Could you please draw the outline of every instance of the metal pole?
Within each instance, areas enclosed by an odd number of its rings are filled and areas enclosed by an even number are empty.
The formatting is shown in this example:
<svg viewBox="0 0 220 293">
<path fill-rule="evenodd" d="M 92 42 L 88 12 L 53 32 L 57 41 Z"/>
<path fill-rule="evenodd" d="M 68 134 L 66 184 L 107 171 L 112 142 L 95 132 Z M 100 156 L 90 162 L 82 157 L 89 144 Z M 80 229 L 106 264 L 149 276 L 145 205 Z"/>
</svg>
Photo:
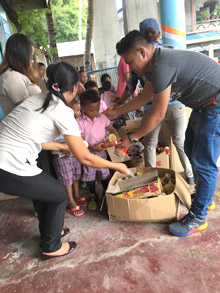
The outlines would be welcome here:
<svg viewBox="0 0 220 293">
<path fill-rule="evenodd" d="M 186 48 L 185 19 L 185 1 L 183 0 L 160 0 L 160 7 L 161 21 L 162 35 L 162 39 L 164 44 L 170 44 L 180 49 L 184 49 Z"/>
</svg>

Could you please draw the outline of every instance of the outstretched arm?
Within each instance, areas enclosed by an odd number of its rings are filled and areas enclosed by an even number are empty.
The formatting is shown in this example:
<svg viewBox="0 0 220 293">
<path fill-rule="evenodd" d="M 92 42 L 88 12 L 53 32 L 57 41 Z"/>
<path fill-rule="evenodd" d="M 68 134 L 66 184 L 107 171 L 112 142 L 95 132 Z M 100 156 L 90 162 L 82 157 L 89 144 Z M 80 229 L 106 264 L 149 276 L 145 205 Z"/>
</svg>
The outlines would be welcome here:
<svg viewBox="0 0 220 293">
<path fill-rule="evenodd" d="M 108 168 L 116 170 L 127 175 L 130 175 L 130 171 L 125 164 L 119 163 L 114 163 L 103 159 L 89 152 L 81 137 L 67 135 L 63 135 L 71 151 L 78 160 L 83 164 L 91 167 L 100 168 Z"/>
<path fill-rule="evenodd" d="M 139 129 L 135 131 L 132 135 L 133 138 L 135 138 L 139 139 L 149 133 L 164 119 L 167 109 L 170 97 L 171 89 L 171 85 L 169 85 L 165 90 L 153 96 L 152 107 L 152 112 L 145 120 Z M 126 135 L 122 140 L 122 146 L 127 148 L 132 144 Z"/>
<path fill-rule="evenodd" d="M 147 81 L 142 92 L 138 97 L 134 99 L 130 102 L 122 106 L 112 110 L 108 111 L 104 113 L 110 120 L 112 120 L 121 115 L 135 110 L 139 109 L 144 105 L 148 103 L 152 98 L 153 94 L 153 90 L 151 82 Z"/>
</svg>

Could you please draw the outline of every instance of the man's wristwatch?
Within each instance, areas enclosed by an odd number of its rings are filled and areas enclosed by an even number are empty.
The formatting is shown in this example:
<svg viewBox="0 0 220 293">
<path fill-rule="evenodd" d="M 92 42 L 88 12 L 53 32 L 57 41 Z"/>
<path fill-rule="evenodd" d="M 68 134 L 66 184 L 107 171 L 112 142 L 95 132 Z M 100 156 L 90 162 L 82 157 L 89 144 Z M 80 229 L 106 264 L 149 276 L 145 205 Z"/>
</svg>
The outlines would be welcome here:
<svg viewBox="0 0 220 293">
<path fill-rule="evenodd" d="M 132 134 L 129 134 L 128 137 L 131 143 L 135 144 L 139 142 L 139 140 L 133 137 Z"/>
<path fill-rule="evenodd" d="M 118 105 L 122 105 L 122 104 L 119 100 L 117 103 Z"/>
</svg>

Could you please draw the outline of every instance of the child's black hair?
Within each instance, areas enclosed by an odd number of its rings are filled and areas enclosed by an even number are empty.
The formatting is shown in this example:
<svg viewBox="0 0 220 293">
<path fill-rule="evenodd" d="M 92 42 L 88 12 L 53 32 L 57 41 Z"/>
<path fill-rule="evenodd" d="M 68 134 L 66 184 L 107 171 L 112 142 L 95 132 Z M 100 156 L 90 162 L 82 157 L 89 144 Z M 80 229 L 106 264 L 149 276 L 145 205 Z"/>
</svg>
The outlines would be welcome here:
<svg viewBox="0 0 220 293">
<path fill-rule="evenodd" d="M 85 106 L 89 104 L 98 102 L 100 101 L 100 97 L 98 92 L 95 90 L 90 89 L 85 91 L 80 95 L 80 102 L 81 106 Z"/>
<path fill-rule="evenodd" d="M 111 89 L 111 82 L 107 80 L 103 82 L 103 90 L 106 91 L 110 91 Z"/>
<path fill-rule="evenodd" d="M 88 90 L 92 88 L 97 87 L 98 89 L 98 86 L 96 82 L 92 80 L 87 81 L 84 85 L 85 89 Z"/>
<path fill-rule="evenodd" d="M 110 78 L 111 79 L 110 75 L 107 73 L 103 73 L 105 74 L 102 74 L 100 80 L 102 85 L 103 83 L 106 79 L 106 78 Z"/>
</svg>

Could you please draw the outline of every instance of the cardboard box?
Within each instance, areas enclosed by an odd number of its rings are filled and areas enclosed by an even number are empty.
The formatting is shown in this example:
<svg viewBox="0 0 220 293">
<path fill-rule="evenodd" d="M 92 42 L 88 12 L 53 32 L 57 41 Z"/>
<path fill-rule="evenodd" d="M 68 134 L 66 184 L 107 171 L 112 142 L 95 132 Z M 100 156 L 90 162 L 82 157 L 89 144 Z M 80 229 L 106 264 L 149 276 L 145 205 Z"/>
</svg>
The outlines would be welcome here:
<svg viewBox="0 0 220 293">
<path fill-rule="evenodd" d="M 144 158 L 136 159 L 132 159 L 127 155 L 125 156 L 123 160 L 121 158 L 114 154 L 114 151 L 115 147 L 111 147 L 113 148 L 108 148 L 107 151 L 112 162 L 124 162 L 126 163 L 128 167 L 132 168 L 133 167 L 145 167 Z M 126 121 L 126 125 L 121 127 L 118 132 L 120 137 L 122 137 L 126 135 L 135 131 L 140 128 L 142 122 L 142 118 L 137 118 L 135 119 Z M 161 128 L 161 129 L 158 140 L 161 145 L 164 146 L 171 146 L 171 140 L 169 134 L 168 128 L 167 128 L 166 124 L 163 124 Z M 156 160 L 157 167 L 164 168 L 170 168 L 170 156 L 166 152 L 162 152 L 162 153 L 157 155 Z"/>
<path fill-rule="evenodd" d="M 106 192 L 111 194 L 117 197 L 124 198 L 136 199 L 139 198 L 145 198 L 155 196 L 157 196 L 162 193 L 162 184 L 160 179 L 158 175 L 158 170 L 152 171 L 147 173 L 139 174 L 139 176 L 131 177 L 123 180 L 119 180 L 116 185 L 110 185 L 107 190 Z"/>
<path fill-rule="evenodd" d="M 133 132 L 140 128 L 142 122 L 142 118 L 135 118 L 137 119 L 127 120 L 126 121 L 126 125 L 121 127 L 118 131 L 120 137 L 122 137 L 128 134 L 129 133 Z"/>
<path fill-rule="evenodd" d="M 130 157 L 126 154 L 124 157 L 124 158 L 118 156 L 114 153 L 115 149 L 115 146 L 112 147 L 107 149 L 108 154 L 112 162 L 120 163 L 124 162 L 122 163 L 129 161 L 130 159 Z"/>
<path fill-rule="evenodd" d="M 188 190 L 188 185 L 183 178 L 172 170 L 159 168 L 131 168 L 131 171 L 136 172 L 140 172 L 145 173 L 150 171 L 157 170 L 160 178 L 162 178 L 166 173 L 170 173 L 173 178 L 174 178 L 176 183 L 174 192 L 168 195 L 164 196 L 151 198 L 141 199 L 132 199 L 122 198 L 116 197 L 109 193 L 106 193 L 106 197 L 108 209 L 109 219 L 111 221 L 123 221 L 146 222 L 154 222 L 169 221 L 175 219 L 179 219 L 180 209 L 180 201 L 189 209 L 191 205 L 191 198 L 190 194 Z M 109 183 L 109 186 L 115 184 L 118 178 L 125 178 L 125 175 L 118 172 L 115 172 Z"/>
</svg>

